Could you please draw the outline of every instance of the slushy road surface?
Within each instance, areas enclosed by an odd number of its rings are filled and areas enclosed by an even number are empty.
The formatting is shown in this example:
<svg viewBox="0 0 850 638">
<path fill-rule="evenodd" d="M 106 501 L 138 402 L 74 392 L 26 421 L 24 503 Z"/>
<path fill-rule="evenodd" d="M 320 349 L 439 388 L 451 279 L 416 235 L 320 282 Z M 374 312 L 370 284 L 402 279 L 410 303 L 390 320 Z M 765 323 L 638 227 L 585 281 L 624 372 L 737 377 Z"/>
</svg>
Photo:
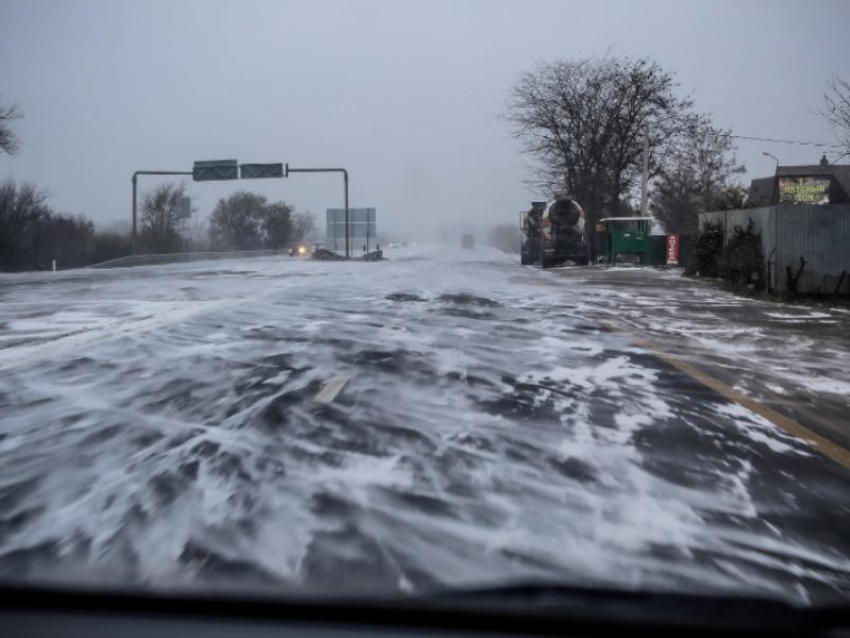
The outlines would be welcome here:
<svg viewBox="0 0 850 638">
<path fill-rule="evenodd" d="M 276 591 L 364 594 L 534 581 L 665 590 L 757 594 L 815 603 L 850 597 L 850 473 L 760 417 L 719 395 L 593 319 L 593 286 L 570 286 L 569 280 L 519 266 L 516 258 L 485 248 L 416 247 L 391 251 L 383 263 L 323 263 L 276 257 L 124 269 L 0 275 L 0 578 L 111 582 L 132 586 L 261 587 Z"/>
</svg>

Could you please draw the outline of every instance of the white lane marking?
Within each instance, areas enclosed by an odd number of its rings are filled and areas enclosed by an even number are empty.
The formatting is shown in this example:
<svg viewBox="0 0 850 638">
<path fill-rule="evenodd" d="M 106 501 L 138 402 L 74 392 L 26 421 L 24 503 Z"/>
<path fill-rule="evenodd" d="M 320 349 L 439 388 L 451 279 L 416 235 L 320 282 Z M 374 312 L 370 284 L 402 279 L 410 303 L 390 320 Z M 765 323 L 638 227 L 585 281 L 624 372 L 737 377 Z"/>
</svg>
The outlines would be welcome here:
<svg viewBox="0 0 850 638">
<path fill-rule="evenodd" d="M 273 377 L 265 380 L 263 383 L 272 385 L 285 383 L 292 371 L 285 370 Z"/>
<path fill-rule="evenodd" d="M 345 386 L 350 379 L 347 377 L 335 377 L 328 381 L 320 392 L 316 395 L 315 400 L 318 402 L 327 404 L 331 403 Z"/>
</svg>

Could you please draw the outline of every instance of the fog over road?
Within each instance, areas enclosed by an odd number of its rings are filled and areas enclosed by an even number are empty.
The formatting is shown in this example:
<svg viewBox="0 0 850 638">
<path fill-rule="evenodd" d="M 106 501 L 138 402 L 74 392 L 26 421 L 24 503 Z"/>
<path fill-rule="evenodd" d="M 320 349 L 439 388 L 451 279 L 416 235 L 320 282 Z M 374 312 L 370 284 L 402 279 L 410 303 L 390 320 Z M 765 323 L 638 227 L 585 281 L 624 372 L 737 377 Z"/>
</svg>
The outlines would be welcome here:
<svg viewBox="0 0 850 638">
<path fill-rule="evenodd" d="M 330 263 L 275 257 L 125 269 L 0 275 L 0 576 L 69 580 L 89 577 L 147 586 L 248 586 L 359 594 L 536 580 L 624 587 L 753 593 L 817 602 L 850 596 L 850 473 L 754 413 L 730 402 L 593 319 L 593 286 L 571 287 L 569 280 L 519 266 L 516 258 L 483 247 L 468 252 L 435 245 L 394 250 L 383 263 Z"/>
</svg>

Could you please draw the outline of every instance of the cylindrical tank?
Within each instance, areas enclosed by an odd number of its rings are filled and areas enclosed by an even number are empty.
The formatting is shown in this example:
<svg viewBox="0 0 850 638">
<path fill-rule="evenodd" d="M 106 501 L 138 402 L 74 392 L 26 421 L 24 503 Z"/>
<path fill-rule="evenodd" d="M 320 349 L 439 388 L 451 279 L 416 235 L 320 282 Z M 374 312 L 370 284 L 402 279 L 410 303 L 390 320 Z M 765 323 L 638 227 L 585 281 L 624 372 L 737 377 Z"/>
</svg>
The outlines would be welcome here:
<svg viewBox="0 0 850 638">
<path fill-rule="evenodd" d="M 586 263 L 587 257 L 584 241 L 585 213 L 578 203 L 567 196 L 557 196 L 551 202 L 532 202 L 532 209 L 519 215 L 522 234 L 521 251 L 521 264 L 541 263 L 544 268 L 568 261 L 579 263 Z"/>
<path fill-rule="evenodd" d="M 579 204 L 571 199 L 562 198 L 554 200 L 547 205 L 542 220 L 544 239 L 557 241 L 558 237 L 563 235 L 574 236 L 584 234 L 585 213 Z"/>
</svg>

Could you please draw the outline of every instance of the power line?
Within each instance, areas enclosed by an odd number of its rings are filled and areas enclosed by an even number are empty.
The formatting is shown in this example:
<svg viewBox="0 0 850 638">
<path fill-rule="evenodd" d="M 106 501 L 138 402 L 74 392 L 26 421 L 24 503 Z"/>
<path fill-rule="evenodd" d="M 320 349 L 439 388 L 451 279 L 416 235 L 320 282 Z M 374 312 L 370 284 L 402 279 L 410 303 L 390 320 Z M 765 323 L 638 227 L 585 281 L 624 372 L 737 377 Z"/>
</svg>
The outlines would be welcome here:
<svg viewBox="0 0 850 638">
<path fill-rule="evenodd" d="M 716 133 L 702 132 L 692 130 L 691 134 L 707 137 L 722 137 L 752 141 L 771 143 L 839 149 L 842 150 L 846 147 L 842 144 L 818 142 L 791 140 L 765 137 L 747 136 L 720 132 Z M 672 115 L 667 117 L 661 118 L 661 121 L 672 119 L 676 120 L 689 121 L 688 115 Z"/>
<path fill-rule="evenodd" d="M 724 137 L 754 141 L 783 144 L 830 148 L 843 148 L 841 145 L 828 143 L 781 139 L 739 135 L 728 133 L 701 133 L 705 136 L 720 137 Z"/>
</svg>

